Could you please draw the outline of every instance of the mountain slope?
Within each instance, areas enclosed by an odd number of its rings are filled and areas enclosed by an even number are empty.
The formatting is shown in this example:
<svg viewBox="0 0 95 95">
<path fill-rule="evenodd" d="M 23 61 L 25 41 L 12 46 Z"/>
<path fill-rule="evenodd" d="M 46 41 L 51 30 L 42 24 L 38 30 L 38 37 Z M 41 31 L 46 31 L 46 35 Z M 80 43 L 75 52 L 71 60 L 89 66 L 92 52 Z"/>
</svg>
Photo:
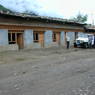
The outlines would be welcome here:
<svg viewBox="0 0 95 95">
<path fill-rule="evenodd" d="M 10 11 L 10 12 L 12 11 L 8 9 L 1 5 L 0 6 L 0 11 Z"/>
<path fill-rule="evenodd" d="M 25 12 L 21 13 L 13 11 L 9 10 L 11 9 L 6 8 L 2 5 L 0 5 L 0 11 L 7 12 L 8 11 L 10 13 L 18 13 L 24 15 L 28 15 L 37 16 L 37 14 L 31 11 L 26 10 Z"/>
</svg>

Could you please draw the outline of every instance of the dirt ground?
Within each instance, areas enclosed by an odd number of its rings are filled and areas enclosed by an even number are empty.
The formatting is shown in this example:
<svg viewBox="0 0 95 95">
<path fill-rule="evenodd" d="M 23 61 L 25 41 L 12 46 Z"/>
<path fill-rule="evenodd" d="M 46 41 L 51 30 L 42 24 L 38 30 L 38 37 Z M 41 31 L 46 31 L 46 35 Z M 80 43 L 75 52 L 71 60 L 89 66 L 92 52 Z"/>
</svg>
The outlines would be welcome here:
<svg viewBox="0 0 95 95">
<path fill-rule="evenodd" d="M 95 95 L 95 49 L 69 49 L 69 50 L 61 48 L 52 48 L 48 49 L 42 49 L 24 50 L 20 51 L 2 52 L 0 54 L 0 95 Z"/>
</svg>

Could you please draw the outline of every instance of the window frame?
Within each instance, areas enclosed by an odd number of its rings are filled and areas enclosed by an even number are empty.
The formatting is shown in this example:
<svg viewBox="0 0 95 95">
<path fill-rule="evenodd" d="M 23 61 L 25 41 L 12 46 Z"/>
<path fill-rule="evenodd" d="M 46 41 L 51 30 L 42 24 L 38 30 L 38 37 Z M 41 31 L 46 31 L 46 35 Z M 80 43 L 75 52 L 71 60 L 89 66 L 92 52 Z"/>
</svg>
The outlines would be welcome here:
<svg viewBox="0 0 95 95">
<path fill-rule="evenodd" d="M 33 42 L 35 43 L 39 43 L 39 32 L 34 31 L 33 34 Z"/>
<path fill-rule="evenodd" d="M 13 32 L 8 32 L 8 40 L 9 44 L 17 44 L 17 33 Z M 14 38 L 13 36 L 14 34 Z M 10 36 L 9 37 L 9 35 L 10 35 Z"/>
<path fill-rule="evenodd" d="M 57 34 L 58 33 L 53 32 L 52 36 L 53 42 L 56 42 L 57 40 L 57 36 L 56 38 Z"/>
</svg>

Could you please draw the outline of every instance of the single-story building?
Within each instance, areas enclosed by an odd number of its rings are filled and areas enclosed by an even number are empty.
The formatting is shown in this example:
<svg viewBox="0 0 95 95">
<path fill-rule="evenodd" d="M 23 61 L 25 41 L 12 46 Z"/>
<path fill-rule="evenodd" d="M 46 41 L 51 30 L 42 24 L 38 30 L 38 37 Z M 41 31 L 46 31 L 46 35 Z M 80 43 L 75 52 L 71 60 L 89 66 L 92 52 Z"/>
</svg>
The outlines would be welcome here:
<svg viewBox="0 0 95 95">
<path fill-rule="evenodd" d="M 39 16 L 35 16 L 16 14 L 12 14 L 0 13 L 0 50 L 13 50 L 24 49 L 41 48 L 47 48 L 57 46 L 55 47 L 62 46 L 64 47 L 66 44 L 66 36 L 67 34 L 70 38 L 70 45 L 72 46 L 74 42 L 74 41 L 80 34 L 84 34 L 85 32 L 84 24 L 83 24 L 76 22 L 64 19 L 57 18 L 45 17 Z"/>
<path fill-rule="evenodd" d="M 83 28 L 85 28 L 85 32 L 89 34 L 90 32 L 90 34 L 94 34 L 95 36 L 95 26 L 93 25 L 87 25 Z"/>
</svg>

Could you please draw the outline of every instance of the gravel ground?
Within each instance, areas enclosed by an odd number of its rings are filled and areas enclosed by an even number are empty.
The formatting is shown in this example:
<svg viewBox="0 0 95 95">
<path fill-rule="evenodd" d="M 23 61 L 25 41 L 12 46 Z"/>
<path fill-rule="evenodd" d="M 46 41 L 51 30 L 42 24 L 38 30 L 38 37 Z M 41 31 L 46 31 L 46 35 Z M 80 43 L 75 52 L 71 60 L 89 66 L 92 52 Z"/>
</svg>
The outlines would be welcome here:
<svg viewBox="0 0 95 95">
<path fill-rule="evenodd" d="M 71 49 L 67 50 L 62 48 L 52 48 L 50 49 L 45 49 L 25 50 L 21 51 L 1 52 L 0 55 L 0 95 L 95 95 L 95 50 L 93 49 Z"/>
</svg>

